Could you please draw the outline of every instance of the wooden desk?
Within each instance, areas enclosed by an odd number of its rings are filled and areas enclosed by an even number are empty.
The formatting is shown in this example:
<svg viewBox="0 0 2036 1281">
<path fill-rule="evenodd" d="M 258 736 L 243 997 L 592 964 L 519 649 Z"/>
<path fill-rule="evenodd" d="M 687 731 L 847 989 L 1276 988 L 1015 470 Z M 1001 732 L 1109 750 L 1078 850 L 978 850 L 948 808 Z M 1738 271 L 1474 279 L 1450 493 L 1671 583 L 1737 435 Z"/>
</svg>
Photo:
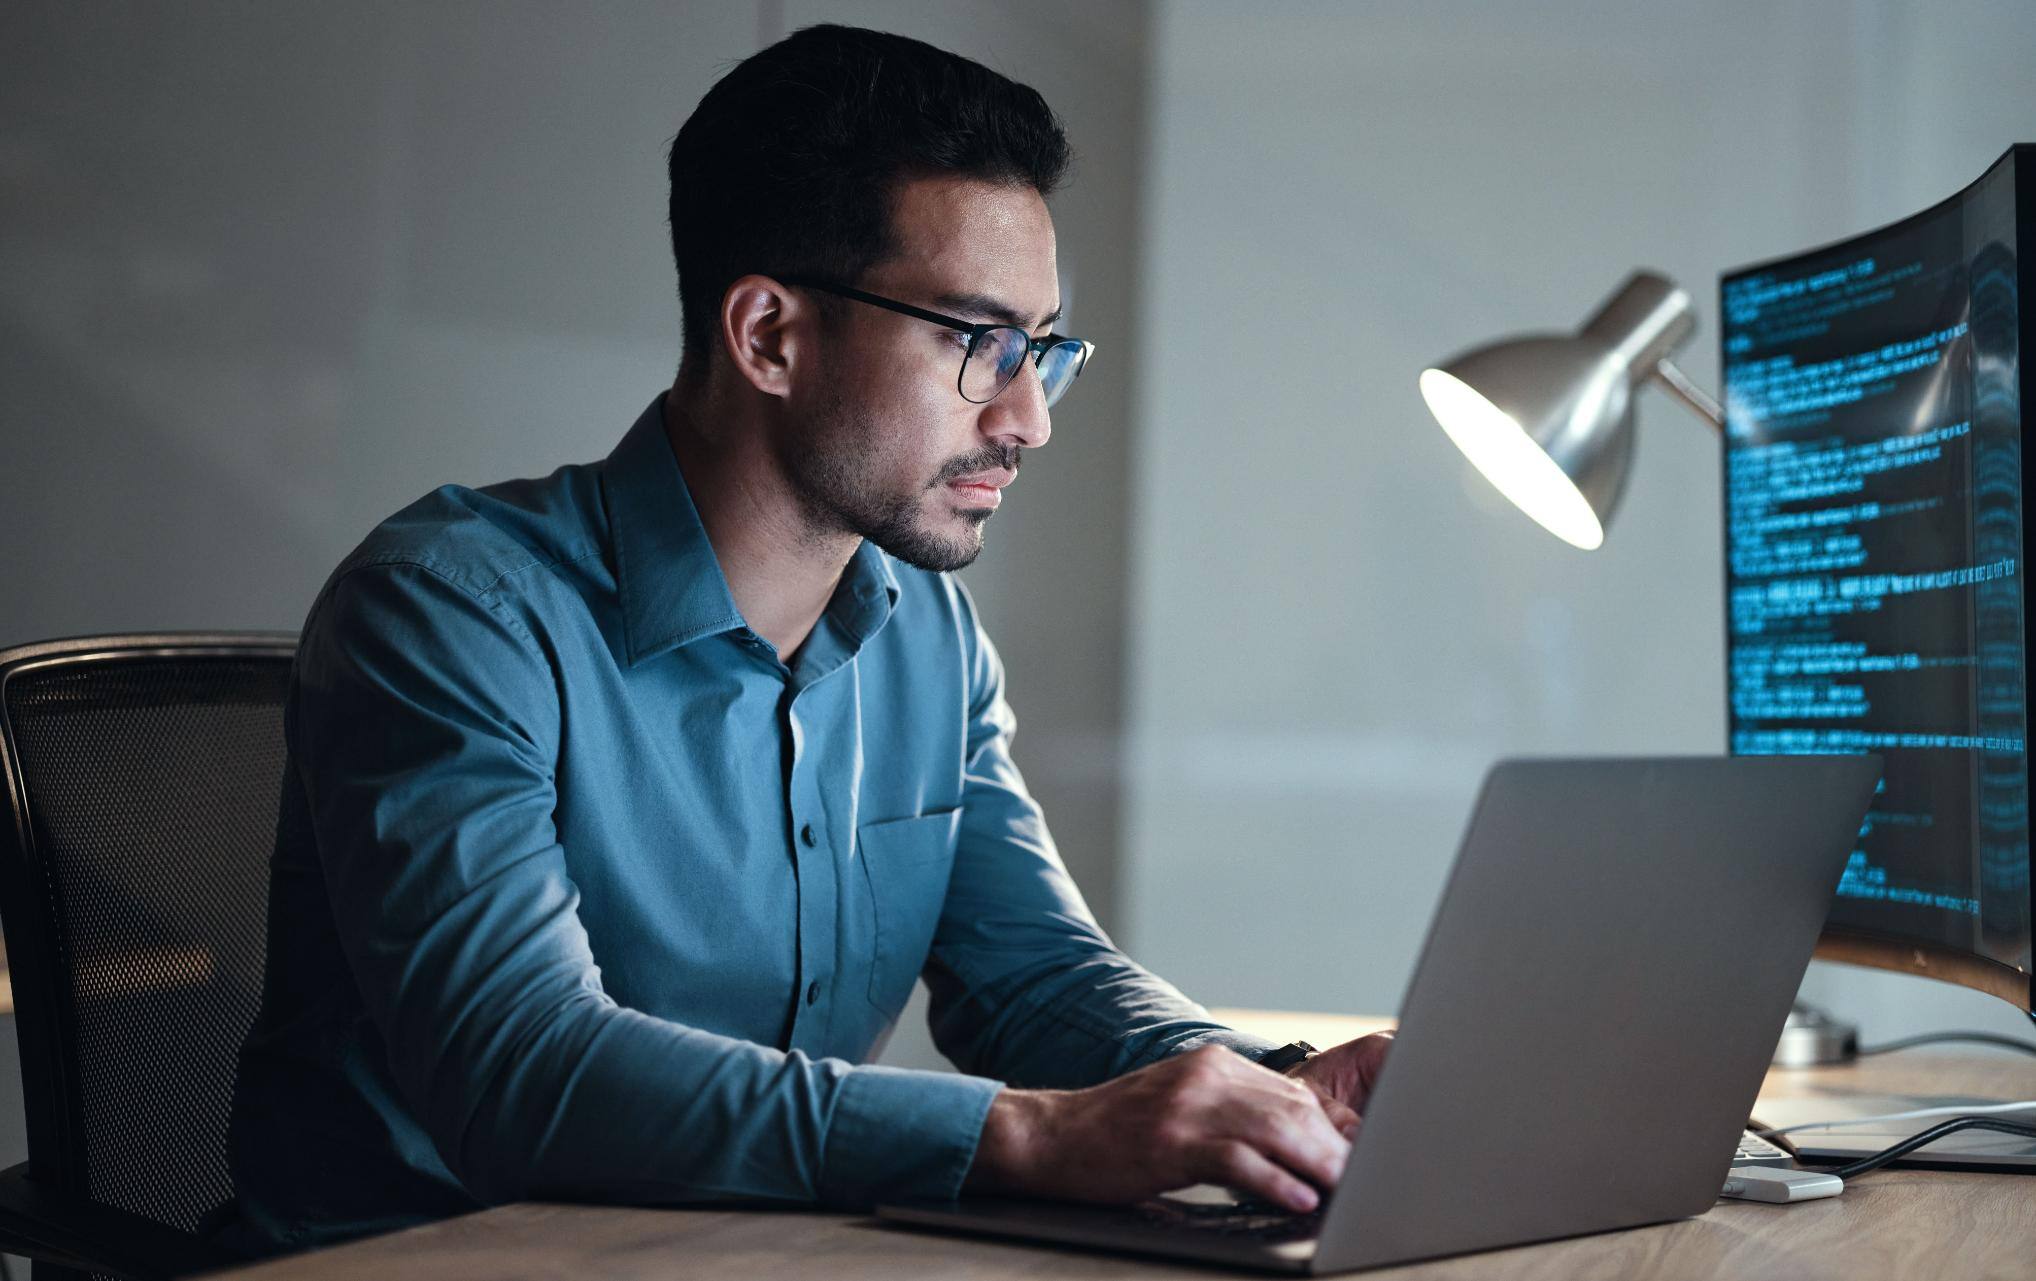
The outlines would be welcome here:
<svg viewBox="0 0 2036 1281">
<path fill-rule="evenodd" d="M 1013 1281 L 1020 1278 L 1208 1278 L 1222 1274 L 1209 1268 L 910 1231 L 858 1216 L 822 1213 L 661 1210 L 523 1203 L 224 1274 L 238 1281 L 321 1281 L 368 1276 L 425 1281 L 478 1281 L 483 1278 L 814 1278 L 818 1281 L 907 1278 Z M 1873 1278 L 2030 1278 L 2036 1275 L 2036 1177 L 1891 1170 L 1864 1177 L 1837 1198 L 1787 1207 L 1725 1201 L 1698 1219 L 1360 1274 L 1388 1281 L 1470 1281 L 1481 1278 L 1772 1278 L 1868 1281 Z M 2036 1098 L 2036 1059 L 2006 1053 L 1950 1054 L 1915 1051 L 1865 1061 L 1853 1067 L 1771 1072 L 1763 1097 L 1800 1097 L 1803 1092 L 1965 1091 L 2008 1099 Z M 1384 1021 L 1245 1011 L 1220 1011 L 1231 1022 L 1284 1040 L 1298 1036 L 1322 1045 L 1386 1025 Z"/>
</svg>

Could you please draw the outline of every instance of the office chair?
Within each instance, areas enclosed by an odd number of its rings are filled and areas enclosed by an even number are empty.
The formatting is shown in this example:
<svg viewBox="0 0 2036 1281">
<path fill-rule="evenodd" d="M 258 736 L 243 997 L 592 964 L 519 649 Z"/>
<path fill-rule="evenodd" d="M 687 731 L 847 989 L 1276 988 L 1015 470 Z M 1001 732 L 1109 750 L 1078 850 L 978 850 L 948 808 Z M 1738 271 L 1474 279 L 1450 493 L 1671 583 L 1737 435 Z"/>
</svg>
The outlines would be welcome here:
<svg viewBox="0 0 2036 1281">
<path fill-rule="evenodd" d="M 0 651 L 0 768 L 10 812 L 0 831 L 0 918 L 11 972 L 27 1118 L 28 1162 L 0 1173 L 0 1250 L 32 1257 L 38 1279 L 91 1273 L 130 1278 L 173 1277 L 240 1261 L 198 1234 L 203 1222 L 233 1197 L 226 1134 L 237 1052 L 261 999 L 269 863 L 284 767 L 282 708 L 296 638 L 278 634 L 162 634 L 62 640 Z"/>
</svg>

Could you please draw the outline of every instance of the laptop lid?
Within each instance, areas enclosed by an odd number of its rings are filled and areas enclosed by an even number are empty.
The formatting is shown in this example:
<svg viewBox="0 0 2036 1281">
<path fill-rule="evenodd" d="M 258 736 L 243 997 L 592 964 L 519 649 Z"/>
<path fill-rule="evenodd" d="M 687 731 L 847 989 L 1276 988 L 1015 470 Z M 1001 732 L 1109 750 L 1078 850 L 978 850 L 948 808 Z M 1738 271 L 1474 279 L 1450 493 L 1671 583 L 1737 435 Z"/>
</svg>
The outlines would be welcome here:
<svg viewBox="0 0 2036 1281">
<path fill-rule="evenodd" d="M 1326 1215 L 1312 1270 L 1328 1272 L 1628 1227 L 1702 1213 L 1714 1203 L 1882 769 L 1877 757 L 1740 757 L 1726 758 L 1501 761 L 1488 776 L 1402 1006 L 1400 1032 L 1369 1105 L 1348 1167 Z"/>
</svg>

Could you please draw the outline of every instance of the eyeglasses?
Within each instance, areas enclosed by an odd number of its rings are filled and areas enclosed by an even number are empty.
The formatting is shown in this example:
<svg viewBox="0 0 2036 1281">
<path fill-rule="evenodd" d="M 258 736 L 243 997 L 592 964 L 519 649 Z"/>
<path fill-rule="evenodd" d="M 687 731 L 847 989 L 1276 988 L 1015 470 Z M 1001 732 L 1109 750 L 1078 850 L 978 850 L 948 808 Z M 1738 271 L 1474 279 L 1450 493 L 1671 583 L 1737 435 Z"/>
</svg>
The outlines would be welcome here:
<svg viewBox="0 0 2036 1281">
<path fill-rule="evenodd" d="M 788 278 L 786 284 L 816 290 L 937 324 L 969 336 L 956 387 L 964 399 L 980 405 L 992 401 L 1015 377 L 1028 354 L 1037 368 L 1047 407 L 1054 405 L 1084 368 L 1095 347 L 1091 342 L 1052 333 L 1036 339 L 1018 326 L 970 322 L 846 286 L 807 278 Z"/>
</svg>

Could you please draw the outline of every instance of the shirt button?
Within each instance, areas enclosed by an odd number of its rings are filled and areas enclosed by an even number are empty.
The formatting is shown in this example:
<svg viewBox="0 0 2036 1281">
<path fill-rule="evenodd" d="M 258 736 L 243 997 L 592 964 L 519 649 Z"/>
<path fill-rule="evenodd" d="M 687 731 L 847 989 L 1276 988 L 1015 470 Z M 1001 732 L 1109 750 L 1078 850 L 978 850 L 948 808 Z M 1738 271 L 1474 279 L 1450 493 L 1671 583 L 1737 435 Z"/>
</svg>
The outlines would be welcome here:
<svg viewBox="0 0 2036 1281">
<path fill-rule="evenodd" d="M 802 826 L 800 833 L 800 840 L 808 847 L 814 847 L 817 843 L 814 831 L 810 823 Z"/>
<path fill-rule="evenodd" d="M 818 980 L 814 980 L 809 985 L 806 992 L 806 1003 L 810 1006 L 817 1004 L 819 999 L 821 986 Z"/>
</svg>

